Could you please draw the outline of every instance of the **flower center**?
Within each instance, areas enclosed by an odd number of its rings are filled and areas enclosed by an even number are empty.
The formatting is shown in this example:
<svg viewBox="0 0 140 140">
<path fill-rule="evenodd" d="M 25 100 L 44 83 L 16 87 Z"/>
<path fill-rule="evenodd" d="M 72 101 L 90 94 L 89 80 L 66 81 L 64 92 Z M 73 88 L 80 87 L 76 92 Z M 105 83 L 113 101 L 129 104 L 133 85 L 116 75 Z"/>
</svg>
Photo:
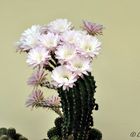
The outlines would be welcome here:
<svg viewBox="0 0 140 140">
<path fill-rule="evenodd" d="M 66 75 L 64 75 L 63 78 L 68 80 L 70 78 Z"/>
<path fill-rule="evenodd" d="M 91 50 L 91 46 L 88 44 L 85 45 L 85 50 L 88 52 L 92 51 Z"/>
<path fill-rule="evenodd" d="M 41 62 L 43 58 L 41 54 L 38 54 L 36 57 L 37 61 L 40 62 Z"/>
<path fill-rule="evenodd" d="M 82 64 L 80 63 L 75 63 L 74 67 L 75 65 L 75 67 L 80 69 L 81 67 L 82 69 Z"/>
<path fill-rule="evenodd" d="M 64 52 L 64 56 L 65 58 L 71 56 L 72 54 L 72 52 L 67 50 L 65 51 Z"/>
</svg>

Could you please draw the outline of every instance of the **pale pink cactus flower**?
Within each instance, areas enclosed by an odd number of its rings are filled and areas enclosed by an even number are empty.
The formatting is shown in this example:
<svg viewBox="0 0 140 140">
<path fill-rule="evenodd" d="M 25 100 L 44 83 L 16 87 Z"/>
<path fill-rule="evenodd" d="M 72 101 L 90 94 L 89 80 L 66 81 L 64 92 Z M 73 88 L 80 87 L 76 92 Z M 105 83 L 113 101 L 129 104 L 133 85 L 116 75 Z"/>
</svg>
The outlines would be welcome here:
<svg viewBox="0 0 140 140">
<path fill-rule="evenodd" d="M 60 106 L 60 102 L 61 100 L 59 96 L 54 96 L 56 95 L 50 97 L 49 96 L 46 100 L 47 105 L 51 107 L 52 105 L 52 107 L 56 107 Z"/>
<path fill-rule="evenodd" d="M 66 66 L 69 70 L 75 73 L 75 75 L 82 77 L 84 75 L 82 74 L 88 75 L 88 72 L 92 71 L 91 70 L 91 59 L 89 58 L 78 55 L 74 56 L 76 57 L 72 57 L 74 58 L 70 60 Z"/>
<path fill-rule="evenodd" d="M 101 42 L 99 42 L 99 41 L 95 36 L 87 35 L 82 39 L 81 39 L 79 48 L 78 48 L 77 52 L 85 57 L 88 57 L 93 58 L 99 54 L 101 47 Z"/>
<path fill-rule="evenodd" d="M 57 67 L 52 71 L 52 75 L 51 75 L 53 82 L 54 86 L 59 87 L 57 88 L 62 87 L 64 91 L 65 90 L 67 89 L 68 91 L 68 89 L 73 87 L 74 86 L 74 82 L 77 81 L 76 75 L 69 70 L 69 69 L 62 65 Z"/>
<path fill-rule="evenodd" d="M 76 49 L 74 45 L 66 44 L 65 44 L 58 46 L 58 47 L 55 52 L 56 57 L 61 64 L 64 64 L 74 57 L 76 54 Z"/>
<path fill-rule="evenodd" d="M 53 21 L 48 24 L 48 31 L 55 33 L 62 33 L 71 29 L 72 29 L 72 23 L 70 22 L 66 19 L 57 19 Z"/>
<path fill-rule="evenodd" d="M 54 50 L 54 47 L 55 49 L 58 45 L 60 40 L 59 35 L 52 33 L 48 32 L 47 34 L 44 34 L 39 37 L 40 45 L 41 46 L 45 47 L 49 50 Z"/>
<path fill-rule="evenodd" d="M 85 29 L 89 34 L 94 36 L 95 35 L 102 35 L 102 31 L 104 27 L 102 27 L 104 26 L 96 23 L 94 23 L 87 21 L 83 21 L 84 26 L 83 29 Z"/>
<path fill-rule="evenodd" d="M 27 107 L 33 107 L 31 108 L 43 106 L 42 104 L 45 100 L 44 95 L 43 97 L 43 92 L 41 90 L 37 89 L 38 90 L 33 90 L 32 94 L 30 95 L 29 96 L 25 104 L 26 104 Z"/>
<path fill-rule="evenodd" d="M 36 87 L 40 85 L 40 84 L 46 80 L 46 77 L 47 75 L 44 70 L 40 69 L 39 69 L 34 73 L 33 73 L 31 77 L 30 76 L 27 82 L 29 86 L 30 85 Z"/>
<path fill-rule="evenodd" d="M 48 61 L 50 57 L 49 52 L 45 47 L 36 47 L 32 49 L 31 49 L 28 54 L 27 57 L 27 61 L 26 59 L 27 64 L 28 64 L 34 68 L 38 66 L 45 65 L 43 64 L 48 64 Z"/>
</svg>

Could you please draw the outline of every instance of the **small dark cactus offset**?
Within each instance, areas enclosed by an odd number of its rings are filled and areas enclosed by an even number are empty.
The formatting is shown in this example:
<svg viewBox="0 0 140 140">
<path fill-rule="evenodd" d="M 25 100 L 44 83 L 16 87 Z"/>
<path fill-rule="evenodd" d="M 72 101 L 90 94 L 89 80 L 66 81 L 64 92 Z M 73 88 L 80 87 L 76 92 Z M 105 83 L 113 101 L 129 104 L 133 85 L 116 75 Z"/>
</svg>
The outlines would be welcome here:
<svg viewBox="0 0 140 140">
<path fill-rule="evenodd" d="M 51 140 L 56 140 L 54 139 L 59 140 L 63 139 L 62 138 L 62 130 L 63 118 L 61 117 L 57 117 L 59 118 L 56 118 L 54 123 L 55 125 L 55 127 L 51 128 L 47 133 L 48 138 Z"/>
<path fill-rule="evenodd" d="M 14 128 L 8 128 L 10 129 L 4 128 L 0 128 L 0 140 L 29 140 L 20 134 L 18 133 L 16 133 L 16 129 Z"/>
<path fill-rule="evenodd" d="M 93 128 L 89 130 L 89 133 L 88 140 L 101 140 L 102 138 L 102 133 L 98 130 Z"/>
</svg>

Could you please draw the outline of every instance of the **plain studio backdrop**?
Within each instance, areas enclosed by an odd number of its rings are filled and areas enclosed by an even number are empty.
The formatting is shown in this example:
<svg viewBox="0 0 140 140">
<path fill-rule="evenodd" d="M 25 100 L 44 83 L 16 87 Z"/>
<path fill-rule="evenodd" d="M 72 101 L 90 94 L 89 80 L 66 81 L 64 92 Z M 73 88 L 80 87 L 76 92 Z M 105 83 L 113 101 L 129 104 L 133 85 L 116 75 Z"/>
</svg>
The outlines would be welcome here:
<svg viewBox="0 0 140 140">
<path fill-rule="evenodd" d="M 35 24 L 46 24 L 58 18 L 66 18 L 72 22 L 77 27 L 81 26 L 84 19 L 94 22 L 100 23 L 105 26 L 104 34 L 101 38 L 102 44 L 102 49 L 100 54 L 93 64 L 93 73 L 97 82 L 96 100 L 99 105 L 99 111 L 93 113 L 95 123 L 95 127 L 101 130 L 103 134 L 103 140 L 136 140 L 140 138 L 136 137 L 130 137 L 130 133 L 134 131 L 138 133 L 140 130 L 140 108 L 139 110 L 140 102 L 140 59 L 140 11 L 139 9 L 140 1 L 138 0 L 66 0 L 0 0 L 0 127 L 15 127 L 18 131 L 31 140 L 39 140 L 45 137 L 48 129 L 54 126 L 53 122 L 57 115 L 53 112 L 43 109 L 39 109 L 31 111 L 30 109 L 25 107 L 25 102 L 32 89 L 31 87 L 27 86 L 26 82 L 28 78 L 32 73 L 32 69 L 28 67 L 25 61 L 27 56 L 15 52 L 15 43 L 19 38 L 21 33 L 32 25 Z M 52 95 L 52 92 L 46 90 L 45 95 Z"/>
</svg>

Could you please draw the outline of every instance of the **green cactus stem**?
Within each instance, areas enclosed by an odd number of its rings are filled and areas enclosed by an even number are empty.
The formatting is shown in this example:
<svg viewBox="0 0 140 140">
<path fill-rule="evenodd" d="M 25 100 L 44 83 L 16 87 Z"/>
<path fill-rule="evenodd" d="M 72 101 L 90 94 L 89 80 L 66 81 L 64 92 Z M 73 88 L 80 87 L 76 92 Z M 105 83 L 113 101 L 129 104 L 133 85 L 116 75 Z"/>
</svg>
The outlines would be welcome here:
<svg viewBox="0 0 140 140">
<path fill-rule="evenodd" d="M 57 127 L 54 127 L 50 129 L 47 133 L 48 138 L 50 139 L 55 136 L 57 136 L 61 137 L 62 136 L 61 133 L 61 128 Z"/>
<path fill-rule="evenodd" d="M 61 128 L 62 127 L 63 119 L 62 117 L 59 117 L 55 119 L 54 123 L 57 128 Z"/>
<path fill-rule="evenodd" d="M 69 89 L 70 90 L 64 90 L 61 88 L 58 89 L 59 97 L 60 95 L 61 100 L 63 115 L 63 122 L 64 120 L 62 127 L 62 135 L 64 140 L 67 140 L 70 135 L 74 137 L 74 140 L 88 140 L 88 136 L 90 128 L 93 124 L 92 110 L 96 108 L 97 110 L 97 105 L 95 102 L 94 95 L 96 86 L 95 84 L 94 77 L 93 77 L 90 72 L 89 75 L 85 75 L 81 78 L 78 79 L 74 87 Z"/>
<path fill-rule="evenodd" d="M 98 129 L 92 128 L 91 130 L 90 128 L 88 140 L 101 140 L 102 138 L 102 134 Z"/>
<path fill-rule="evenodd" d="M 9 128 L 7 131 L 7 135 L 12 138 L 14 138 L 16 134 L 16 129 L 14 128 Z"/>
<path fill-rule="evenodd" d="M 0 129 L 0 136 L 5 135 L 7 135 L 7 128 L 3 128 L 5 127 L 1 128 Z"/>
<path fill-rule="evenodd" d="M 4 128 L 0 128 L 0 140 L 29 140 L 21 135 L 22 134 L 16 133 L 16 129 L 14 128 L 8 128 L 10 129 Z"/>
</svg>

